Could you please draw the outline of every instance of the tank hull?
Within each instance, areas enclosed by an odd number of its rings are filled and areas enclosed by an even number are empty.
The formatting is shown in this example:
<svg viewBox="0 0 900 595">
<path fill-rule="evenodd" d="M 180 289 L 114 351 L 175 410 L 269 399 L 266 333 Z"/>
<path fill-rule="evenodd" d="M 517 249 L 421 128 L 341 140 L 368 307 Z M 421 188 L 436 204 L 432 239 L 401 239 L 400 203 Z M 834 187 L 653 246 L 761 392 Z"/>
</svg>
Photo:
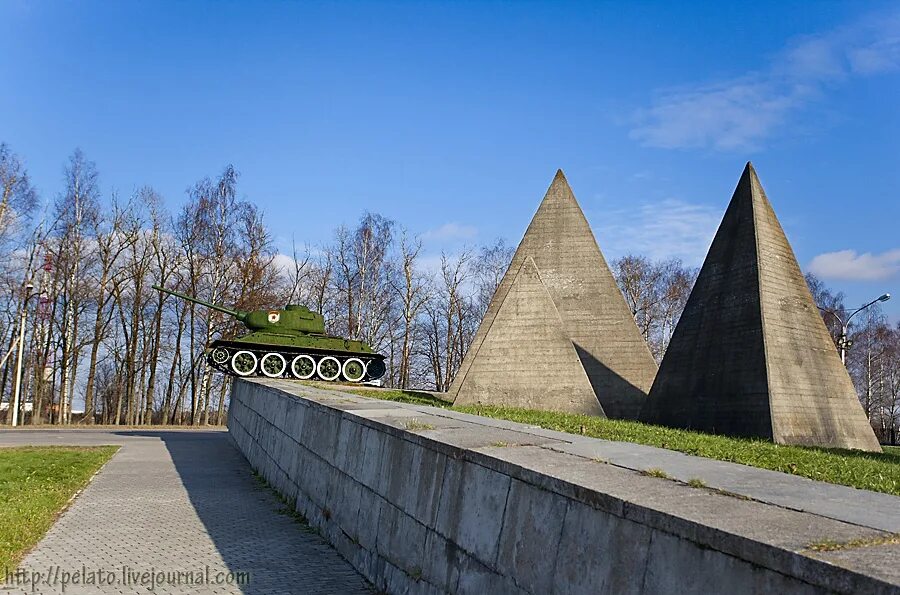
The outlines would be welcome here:
<svg viewBox="0 0 900 595">
<path fill-rule="evenodd" d="M 264 376 L 274 378 L 310 379 L 339 382 L 370 382 L 380 379 L 385 373 L 384 356 L 374 352 L 367 344 L 357 341 L 324 335 L 297 335 L 282 333 L 255 332 L 232 340 L 217 340 L 210 344 L 207 353 L 207 359 L 211 366 L 222 373 L 238 377 Z"/>
</svg>

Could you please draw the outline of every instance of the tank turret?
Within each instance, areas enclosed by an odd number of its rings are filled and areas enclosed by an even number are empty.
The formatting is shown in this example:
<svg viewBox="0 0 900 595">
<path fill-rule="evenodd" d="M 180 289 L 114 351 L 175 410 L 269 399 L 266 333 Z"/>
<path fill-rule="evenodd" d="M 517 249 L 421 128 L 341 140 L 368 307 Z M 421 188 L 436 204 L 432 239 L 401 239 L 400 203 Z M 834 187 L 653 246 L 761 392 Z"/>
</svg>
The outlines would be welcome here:
<svg viewBox="0 0 900 595">
<path fill-rule="evenodd" d="M 234 339 L 213 341 L 207 349 L 207 361 L 215 368 L 227 374 L 245 377 L 259 375 L 274 378 L 319 379 L 329 381 L 365 382 L 378 380 L 385 373 L 384 356 L 376 353 L 364 342 L 326 335 L 324 316 L 303 305 L 291 304 L 282 309 L 246 311 L 232 309 L 153 284 L 157 290 L 226 314 L 240 321 L 250 332 Z"/>
<path fill-rule="evenodd" d="M 306 306 L 294 304 L 288 305 L 282 310 L 275 309 L 269 310 L 244 311 L 236 310 L 210 303 L 176 291 L 153 285 L 155 289 L 227 314 L 242 322 L 250 331 L 261 331 L 265 330 L 325 335 L 325 329 L 324 317 L 319 313 L 310 310 Z"/>
</svg>

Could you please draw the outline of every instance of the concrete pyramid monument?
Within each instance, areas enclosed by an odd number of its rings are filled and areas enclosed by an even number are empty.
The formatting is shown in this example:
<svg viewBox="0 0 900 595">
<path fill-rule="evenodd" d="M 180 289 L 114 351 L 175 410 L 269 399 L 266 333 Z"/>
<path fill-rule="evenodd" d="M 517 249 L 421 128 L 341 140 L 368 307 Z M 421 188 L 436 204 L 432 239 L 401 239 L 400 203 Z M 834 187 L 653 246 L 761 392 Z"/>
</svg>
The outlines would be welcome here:
<svg viewBox="0 0 900 595">
<path fill-rule="evenodd" d="M 672 338 L 644 409 L 643 418 L 652 423 L 737 436 L 760 437 L 784 444 L 800 444 L 877 451 L 881 450 L 816 306 L 792 250 L 754 170 L 748 163 L 733 195 Z"/>
<path fill-rule="evenodd" d="M 544 410 L 549 402 L 558 410 L 597 415 L 604 415 L 573 344 L 563 329 L 562 320 L 532 257 L 528 256 L 520 267 L 481 344 L 478 357 L 471 362 L 465 382 L 466 393 L 489 395 L 491 405 L 512 406 Z M 535 381 L 533 375 L 539 369 L 541 374 L 540 382 Z"/>
<path fill-rule="evenodd" d="M 509 268 L 499 285 L 449 392 L 457 404 L 476 403 L 515 405 L 544 409 L 584 412 L 582 391 L 578 390 L 564 399 L 556 388 L 560 378 L 560 365 L 569 373 L 571 368 L 555 338 L 552 355 L 533 352 L 548 337 L 549 313 L 535 311 L 553 305 L 560 324 L 559 330 L 569 341 L 599 405 L 594 411 L 615 418 L 636 418 L 656 373 L 656 365 L 590 229 L 589 225 L 562 172 L 558 171 L 516 251 Z M 506 341 L 515 348 L 505 353 L 505 358 L 497 358 L 499 346 Z M 566 387 L 580 386 L 580 374 L 566 379 Z M 538 278 L 550 300 L 534 289 Z M 517 278 L 522 276 L 515 292 L 510 295 Z M 515 305 L 505 306 L 510 298 Z"/>
</svg>

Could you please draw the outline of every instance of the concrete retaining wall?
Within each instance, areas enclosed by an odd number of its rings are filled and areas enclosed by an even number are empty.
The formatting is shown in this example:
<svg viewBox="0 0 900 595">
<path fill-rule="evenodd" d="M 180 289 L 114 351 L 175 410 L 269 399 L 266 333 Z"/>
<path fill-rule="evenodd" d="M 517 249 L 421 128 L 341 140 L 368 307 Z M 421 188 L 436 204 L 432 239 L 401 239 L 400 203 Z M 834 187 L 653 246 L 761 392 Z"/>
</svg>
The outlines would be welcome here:
<svg viewBox="0 0 900 595">
<path fill-rule="evenodd" d="M 468 421 L 467 416 L 438 409 L 394 404 L 275 380 L 234 382 L 228 426 L 234 441 L 253 466 L 376 587 L 390 593 L 737 593 L 900 592 L 895 581 L 799 549 L 817 539 L 848 540 L 877 534 L 871 529 L 678 484 L 556 450 L 567 436 L 494 419 L 489 426 Z"/>
</svg>

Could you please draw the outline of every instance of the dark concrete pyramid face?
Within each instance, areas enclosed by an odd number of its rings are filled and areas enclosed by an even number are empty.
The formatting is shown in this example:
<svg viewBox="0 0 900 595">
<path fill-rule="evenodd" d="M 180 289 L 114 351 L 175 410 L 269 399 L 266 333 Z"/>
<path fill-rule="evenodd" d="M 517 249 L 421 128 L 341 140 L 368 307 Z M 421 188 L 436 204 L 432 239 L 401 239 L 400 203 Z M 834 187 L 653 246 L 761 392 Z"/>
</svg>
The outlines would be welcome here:
<svg viewBox="0 0 900 595">
<path fill-rule="evenodd" d="M 450 391 L 458 403 L 492 402 L 490 394 L 472 391 L 466 379 L 470 368 L 480 355 L 482 345 L 519 271 L 528 257 L 533 259 L 543 282 L 559 314 L 564 331 L 574 345 L 597 399 L 609 417 L 636 418 L 656 372 L 656 364 L 601 253 L 588 223 L 563 174 L 559 170 L 516 251 L 509 269 L 499 286 Z M 535 387 L 547 388 L 548 383 L 542 379 L 544 372 L 537 361 L 531 377 Z"/>
<path fill-rule="evenodd" d="M 778 443 L 881 450 L 858 401 L 856 393 L 813 300 L 796 259 L 752 166 L 748 164 L 739 182 L 667 350 L 644 410 L 644 419 L 653 423 L 730 435 L 769 438 Z"/>
<path fill-rule="evenodd" d="M 532 409 L 543 409 L 599 415 L 603 414 L 574 346 L 564 331 L 561 319 L 533 259 L 529 256 L 519 269 L 480 347 L 479 356 L 471 363 L 460 394 L 485 396 L 479 402 Z"/>
</svg>

